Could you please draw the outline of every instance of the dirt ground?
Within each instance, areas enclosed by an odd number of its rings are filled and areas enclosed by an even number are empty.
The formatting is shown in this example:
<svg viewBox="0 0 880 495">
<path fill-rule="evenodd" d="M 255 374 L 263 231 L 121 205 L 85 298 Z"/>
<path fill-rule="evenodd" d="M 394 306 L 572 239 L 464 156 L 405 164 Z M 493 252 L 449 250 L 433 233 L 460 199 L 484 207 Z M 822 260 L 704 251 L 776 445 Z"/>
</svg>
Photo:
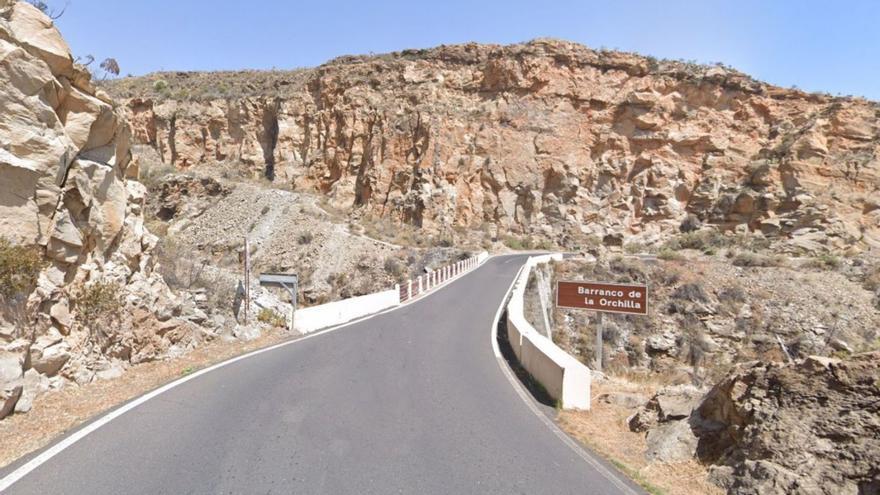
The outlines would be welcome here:
<svg viewBox="0 0 880 495">
<path fill-rule="evenodd" d="M 631 384 L 620 381 L 611 381 L 603 383 L 594 382 L 592 386 L 592 409 L 588 411 L 561 411 L 557 422 L 563 430 L 604 457 L 652 493 L 670 495 L 680 495 L 703 494 L 716 495 L 724 494 L 723 490 L 707 481 L 705 467 L 695 461 L 672 463 L 648 462 L 645 458 L 646 443 L 644 434 L 630 431 L 625 421 L 635 410 L 595 400 L 603 394 L 613 392 L 636 392 L 651 395 L 653 386 L 647 385 Z"/>
<path fill-rule="evenodd" d="M 0 421 L 0 467 L 4 467 L 18 459 L 49 444 L 66 432 L 88 420 L 126 402 L 176 379 L 208 366 L 251 351 L 294 338 L 285 329 L 264 330 L 262 336 L 249 342 L 216 340 L 200 347 L 181 357 L 171 360 L 150 362 L 134 366 L 117 379 L 94 382 L 84 386 L 69 385 L 58 391 L 45 393 L 36 398 L 32 410 L 26 414 L 15 414 Z"/>
</svg>

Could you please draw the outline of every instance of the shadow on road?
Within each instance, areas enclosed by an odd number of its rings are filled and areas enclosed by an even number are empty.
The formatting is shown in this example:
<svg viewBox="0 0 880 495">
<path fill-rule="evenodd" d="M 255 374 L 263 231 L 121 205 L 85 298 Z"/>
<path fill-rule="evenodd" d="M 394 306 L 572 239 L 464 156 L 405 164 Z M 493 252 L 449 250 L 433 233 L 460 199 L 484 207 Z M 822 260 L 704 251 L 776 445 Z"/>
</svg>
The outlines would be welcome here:
<svg viewBox="0 0 880 495">
<path fill-rule="evenodd" d="M 497 331 L 497 342 L 502 355 L 520 382 L 536 401 L 545 406 L 552 408 L 556 408 L 556 400 L 551 397 L 544 387 L 527 372 L 520 364 L 515 355 L 508 339 L 507 324 L 507 311 L 506 308 L 499 319 Z"/>
</svg>

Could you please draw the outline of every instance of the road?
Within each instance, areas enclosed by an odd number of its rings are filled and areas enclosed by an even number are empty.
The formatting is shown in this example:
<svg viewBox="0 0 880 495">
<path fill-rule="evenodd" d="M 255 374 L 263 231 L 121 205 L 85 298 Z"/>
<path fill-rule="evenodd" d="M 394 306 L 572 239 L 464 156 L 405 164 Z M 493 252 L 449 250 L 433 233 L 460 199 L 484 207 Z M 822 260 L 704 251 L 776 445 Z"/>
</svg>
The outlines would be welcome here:
<svg viewBox="0 0 880 495">
<path fill-rule="evenodd" d="M 355 324 L 250 357 L 196 377 L 132 409 L 66 448 L 12 485 L 9 494 L 122 494 L 285 493 L 360 494 L 417 493 L 550 493 L 607 494 L 638 490 L 590 464 L 557 436 L 519 396 L 493 354 L 490 333 L 491 322 L 524 257 L 499 257 L 421 300 Z"/>
</svg>

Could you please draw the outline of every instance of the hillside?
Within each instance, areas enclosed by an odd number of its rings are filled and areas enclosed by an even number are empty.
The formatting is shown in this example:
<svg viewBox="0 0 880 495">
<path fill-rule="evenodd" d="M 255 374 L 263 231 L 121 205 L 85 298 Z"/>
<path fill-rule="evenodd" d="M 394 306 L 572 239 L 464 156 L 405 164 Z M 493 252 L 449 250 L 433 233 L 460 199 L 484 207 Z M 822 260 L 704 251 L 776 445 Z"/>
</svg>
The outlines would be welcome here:
<svg viewBox="0 0 880 495">
<path fill-rule="evenodd" d="M 598 51 L 564 41 L 538 40 L 511 46 L 465 44 L 371 56 L 340 57 L 316 68 L 288 72 L 162 73 L 107 82 L 106 90 L 124 100 L 133 125 L 133 141 L 154 147 L 164 163 L 183 169 L 199 166 L 270 178 L 278 185 L 326 194 L 335 207 L 423 228 L 425 232 L 455 235 L 454 228 L 479 233 L 489 240 L 506 237 L 547 239 L 566 247 L 629 242 L 656 243 L 671 232 L 705 226 L 765 236 L 792 252 L 863 250 L 880 245 L 879 105 L 864 100 L 806 93 L 767 85 L 726 67 L 656 60 L 629 53 Z"/>
</svg>

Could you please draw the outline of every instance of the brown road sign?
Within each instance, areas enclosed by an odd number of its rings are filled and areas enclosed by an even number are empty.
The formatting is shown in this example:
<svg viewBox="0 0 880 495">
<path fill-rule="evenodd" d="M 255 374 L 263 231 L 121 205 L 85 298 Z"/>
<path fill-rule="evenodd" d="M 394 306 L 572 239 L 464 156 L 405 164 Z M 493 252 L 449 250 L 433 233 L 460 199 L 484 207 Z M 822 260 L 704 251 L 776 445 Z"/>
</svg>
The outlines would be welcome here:
<svg viewBox="0 0 880 495">
<path fill-rule="evenodd" d="M 586 309 L 595 311 L 647 315 L 647 286 L 639 284 L 618 284 L 614 283 L 557 281 L 557 306 L 567 308 Z"/>
</svg>

